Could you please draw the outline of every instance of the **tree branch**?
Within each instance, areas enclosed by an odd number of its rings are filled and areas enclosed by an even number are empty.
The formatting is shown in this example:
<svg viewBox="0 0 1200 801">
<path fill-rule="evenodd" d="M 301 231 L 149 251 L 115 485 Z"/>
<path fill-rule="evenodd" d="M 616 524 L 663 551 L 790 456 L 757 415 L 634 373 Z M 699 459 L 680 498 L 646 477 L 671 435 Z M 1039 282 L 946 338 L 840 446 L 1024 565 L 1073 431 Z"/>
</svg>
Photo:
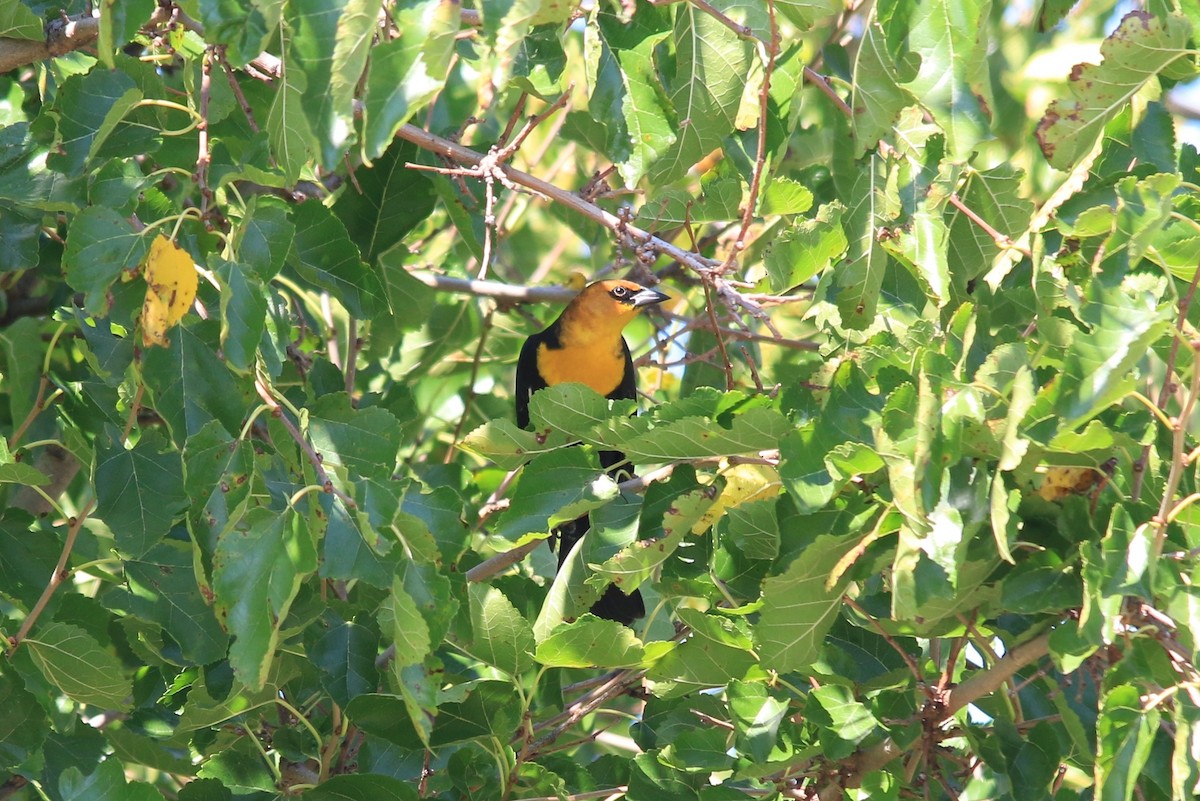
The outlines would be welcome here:
<svg viewBox="0 0 1200 801">
<path fill-rule="evenodd" d="M 704 274 L 716 267 L 718 263 L 693 252 L 685 250 L 644 230 L 584 199 L 578 195 L 503 163 L 495 166 L 509 181 L 543 195 L 596 222 L 613 231 L 631 244 L 640 245 L 660 254 L 666 255 L 687 266 L 699 274 Z M 486 159 L 485 155 L 407 123 L 397 132 L 397 136 L 422 148 L 462 164 L 478 166 Z"/>
<path fill-rule="evenodd" d="M 937 722 L 944 722 L 971 703 L 997 690 L 1019 670 L 1037 661 L 1048 654 L 1050 633 L 1048 631 L 1012 649 L 991 668 L 977 672 L 946 695 L 944 709 Z M 824 801 L 843 798 L 843 790 L 859 787 L 864 776 L 869 772 L 880 769 L 906 751 L 893 740 L 889 738 L 874 746 L 854 755 L 840 764 L 839 780 L 827 782 L 818 792 L 818 798 Z"/>
<path fill-rule="evenodd" d="M 69 53 L 91 44 L 98 37 L 99 19 L 88 14 L 52 21 L 46 25 L 46 35 L 44 40 L 29 40 L 0 37 L 0 75 L 24 66 Z"/>
</svg>

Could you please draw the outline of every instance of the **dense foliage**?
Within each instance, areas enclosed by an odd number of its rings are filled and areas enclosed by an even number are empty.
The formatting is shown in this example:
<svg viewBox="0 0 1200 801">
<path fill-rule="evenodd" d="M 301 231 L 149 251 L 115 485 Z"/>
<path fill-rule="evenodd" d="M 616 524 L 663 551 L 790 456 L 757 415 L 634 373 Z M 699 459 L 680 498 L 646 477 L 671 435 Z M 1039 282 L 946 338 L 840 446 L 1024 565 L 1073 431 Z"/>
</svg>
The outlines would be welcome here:
<svg viewBox="0 0 1200 801">
<path fill-rule="evenodd" d="M 0 798 L 202 800 L 301 794 L 316 799 L 734 798 L 1192 799 L 1200 788 L 1199 335 L 1200 154 L 1179 138 L 1200 41 L 1197 1 L 989 3 L 984 0 L 687 0 L 474 0 L 209 0 L 108 2 L 0 0 L 0 631 Z M 674 296 L 625 332 L 641 369 L 640 414 L 573 384 L 535 395 L 530 432 L 512 422 L 512 372 L 518 349 L 587 279 L 627 274 Z M 612 580 L 643 592 L 650 614 L 629 629 L 586 612 Z M 545 539 L 553 526 L 590 511 L 593 528 L 560 572 Z M 616 484 L 599 468 L 597 450 L 615 448 L 631 457 L 641 478 Z"/>
</svg>

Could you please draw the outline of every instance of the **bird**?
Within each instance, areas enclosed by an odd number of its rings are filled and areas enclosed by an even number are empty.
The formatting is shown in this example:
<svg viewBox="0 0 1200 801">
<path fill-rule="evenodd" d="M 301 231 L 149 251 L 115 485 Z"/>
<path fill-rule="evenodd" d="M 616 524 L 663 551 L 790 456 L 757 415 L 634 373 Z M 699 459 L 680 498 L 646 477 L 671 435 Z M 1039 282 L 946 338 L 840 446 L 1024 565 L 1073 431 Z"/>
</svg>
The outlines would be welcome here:
<svg viewBox="0 0 1200 801">
<path fill-rule="evenodd" d="M 598 281 L 587 285 L 567 306 L 558 318 L 543 330 L 526 338 L 518 359 L 515 380 L 516 424 L 525 430 L 529 425 L 529 400 L 533 393 L 547 387 L 570 382 L 581 383 L 610 399 L 636 399 L 636 373 L 629 348 L 622 335 L 623 330 L 643 309 L 666 301 L 671 296 L 632 281 L 618 279 Z M 611 583 L 590 611 L 598 617 L 628 625 L 645 614 L 644 602 L 638 589 L 627 595 Z M 560 569 L 576 542 L 590 530 L 590 518 L 586 514 L 555 529 Z M 634 477 L 623 453 L 616 451 L 600 451 L 600 464 L 617 480 Z"/>
</svg>

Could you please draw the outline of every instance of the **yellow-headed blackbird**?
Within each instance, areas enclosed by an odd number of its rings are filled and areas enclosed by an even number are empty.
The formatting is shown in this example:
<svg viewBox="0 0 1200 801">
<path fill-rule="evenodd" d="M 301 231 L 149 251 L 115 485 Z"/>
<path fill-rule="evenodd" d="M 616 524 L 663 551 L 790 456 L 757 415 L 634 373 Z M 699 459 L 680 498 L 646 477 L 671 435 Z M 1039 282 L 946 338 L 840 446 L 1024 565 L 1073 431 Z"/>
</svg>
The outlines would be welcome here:
<svg viewBox="0 0 1200 801">
<path fill-rule="evenodd" d="M 668 295 L 627 280 L 605 280 L 588 285 L 550 326 L 527 339 L 520 353 L 516 374 L 516 413 L 518 426 L 526 429 L 529 424 L 528 399 L 537 390 L 565 382 L 581 383 L 610 399 L 636 399 L 636 375 L 629 349 L 622 336 L 622 330 L 643 308 L 668 300 Z M 627 595 L 611 584 L 591 610 L 594 615 L 628 625 L 645 613 L 640 591 Z M 556 529 L 560 568 L 577 541 L 590 529 L 589 516 L 583 516 Z M 624 478 L 633 476 L 622 453 L 602 450 L 599 460 L 610 474 Z"/>
</svg>

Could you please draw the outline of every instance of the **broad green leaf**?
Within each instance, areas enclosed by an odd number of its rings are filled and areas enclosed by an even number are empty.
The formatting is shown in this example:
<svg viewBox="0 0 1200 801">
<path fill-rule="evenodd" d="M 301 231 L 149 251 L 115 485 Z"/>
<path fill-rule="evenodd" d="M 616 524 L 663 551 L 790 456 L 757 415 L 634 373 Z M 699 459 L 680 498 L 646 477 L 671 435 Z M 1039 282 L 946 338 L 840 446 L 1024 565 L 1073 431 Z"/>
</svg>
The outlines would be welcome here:
<svg viewBox="0 0 1200 801">
<path fill-rule="evenodd" d="M 369 170 L 360 170 L 353 185 L 340 195 L 332 210 L 344 226 L 348 235 L 358 248 L 365 262 L 372 265 L 378 263 L 382 254 L 394 248 L 416 226 L 425 220 L 434 208 L 437 196 L 431 181 L 424 173 L 406 166 L 410 162 L 417 161 L 418 149 L 413 145 L 398 139 L 382 156 L 376 159 Z M 398 305 L 389 293 L 393 313 L 407 317 L 419 314 L 422 310 L 416 305 Z"/>
<path fill-rule="evenodd" d="M 768 689 L 762 684 L 737 681 L 731 683 L 726 689 L 729 708 L 735 729 L 735 743 L 738 751 L 755 762 L 765 763 L 776 743 L 780 726 L 788 710 L 788 703 L 770 695 Z"/>
<path fill-rule="evenodd" d="M 278 24 L 279 10 L 270 13 L 270 3 L 243 3 L 226 1 L 198 2 L 199 18 L 203 25 L 207 41 L 224 43 L 227 48 L 227 56 L 233 66 L 242 67 L 262 53 L 271 28 Z"/>
<path fill-rule="evenodd" d="M 964 206 L 999 234 L 1015 239 L 1029 226 L 1034 204 L 1021 195 L 1024 173 L 1008 164 L 1001 164 L 983 171 L 969 170 L 957 193 Z M 993 235 L 956 206 L 951 205 L 946 208 L 945 217 L 949 232 L 946 252 L 952 268 L 951 277 L 955 290 L 964 297 L 972 281 L 987 273 L 1001 250 Z"/>
<path fill-rule="evenodd" d="M 547 533 L 554 526 L 571 520 L 606 503 L 617 495 L 616 484 L 583 449 L 569 448 L 538 456 L 524 470 L 516 490 L 512 493 L 509 507 L 496 518 L 493 533 L 513 542 L 527 534 Z"/>
<path fill-rule="evenodd" d="M 234 232 L 234 242 L 240 263 L 251 266 L 263 281 L 268 281 L 281 270 L 287 258 L 295 232 L 295 226 L 288 218 L 288 210 L 275 199 L 256 197 L 249 204 L 246 215 Z"/>
<path fill-rule="evenodd" d="M 821 729 L 819 733 L 824 753 L 834 758 L 843 758 L 853 752 L 854 748 L 881 725 L 867 705 L 856 699 L 850 688 L 831 683 L 814 689 L 809 695 L 805 708 L 805 717 Z"/>
<path fill-rule="evenodd" d="M 397 419 L 384 408 L 354 409 L 350 396 L 345 393 L 334 393 L 323 396 L 310 405 L 307 431 L 324 464 L 343 467 L 362 476 L 390 476 L 400 445 L 400 431 Z"/>
<path fill-rule="evenodd" d="M 235 673 L 250 688 L 259 689 L 265 686 L 284 620 L 302 581 L 317 568 L 314 544 L 302 518 L 291 511 L 278 515 L 262 507 L 252 510 L 233 527 L 221 533 L 213 558 L 213 587 L 217 612 L 225 627 L 235 637 L 228 656 Z"/>
<path fill-rule="evenodd" d="M 0 4 L 0 37 L 17 39 L 43 41 L 45 36 L 43 21 L 23 3 L 16 0 L 8 0 Z"/>
<path fill-rule="evenodd" d="M 918 102 L 906 86 L 917 74 L 917 60 L 907 53 L 904 58 L 887 50 L 887 38 L 879 21 L 873 19 L 866 28 L 859 45 L 855 69 L 851 106 L 854 111 L 854 131 L 859 154 L 874 148 L 879 141 L 891 132 L 893 123 L 903 108 Z"/>
<path fill-rule="evenodd" d="M 1157 339 L 1165 329 L 1170 311 L 1158 305 L 1152 294 L 1118 287 L 1107 288 L 1099 281 L 1090 282 L 1085 320 L 1091 331 L 1076 333 L 1064 358 L 1061 377 L 1043 395 L 1054 400 L 1054 409 L 1059 428 L 1064 430 L 1077 427 L 1124 395 L 1132 386 L 1132 369 L 1143 357 L 1149 344 Z M 1039 399 L 1030 415 L 1040 412 L 1042 405 Z"/>
<path fill-rule="evenodd" d="M 704 517 L 722 488 L 720 482 L 690 490 L 671 499 L 669 507 L 662 513 L 662 535 L 652 539 L 638 539 L 598 567 L 598 572 L 615 580 L 619 580 L 622 591 L 628 593 L 649 579 L 655 570 L 674 554 L 679 545 L 688 534 L 702 534 L 709 526 Z M 686 487 L 687 478 L 680 480 Z M 647 519 L 644 512 L 643 523 Z"/>
<path fill-rule="evenodd" d="M 221 329 L 220 340 L 223 354 L 233 368 L 240 371 L 248 371 L 254 365 L 258 347 L 266 328 L 267 290 L 257 275 L 244 265 L 222 260 L 215 272 L 219 276 L 221 285 Z"/>
<path fill-rule="evenodd" d="M 112 432 L 114 441 L 97 443 L 94 478 L 97 500 L 96 515 L 114 532 L 117 548 L 126 556 L 136 558 L 145 554 L 168 532 L 176 518 L 186 509 L 187 497 L 184 489 L 181 458 L 177 452 L 159 450 L 163 444 L 158 436 L 144 436 L 133 449 L 126 449 L 115 436 L 117 432 Z"/>
<path fill-rule="evenodd" d="M 483 661 L 516 678 L 533 666 L 532 653 L 535 646 L 533 632 L 528 621 L 522 616 L 505 595 L 496 588 L 472 583 L 468 588 L 473 638 L 468 650 Z"/>
<path fill-rule="evenodd" d="M 878 301 L 889 259 L 878 239 L 879 229 L 890 222 L 886 192 L 886 163 L 881 156 L 867 155 L 865 163 L 853 169 L 852 177 L 848 177 L 842 199 L 848 205 L 842 221 L 848 244 L 846 260 L 836 271 L 825 274 L 832 280 L 827 289 L 829 299 L 838 305 L 842 327 L 859 330 L 864 329 L 874 322 Z"/>
<path fill-rule="evenodd" d="M 400 32 L 399 37 L 372 47 L 364 108 L 364 149 L 368 159 L 376 159 L 390 148 L 396 131 L 440 91 L 446 79 L 460 22 L 458 4 L 445 0 L 425 0 L 392 10 Z"/>
<path fill-rule="evenodd" d="M 218 421 L 228 434 L 239 435 L 250 405 L 251 385 L 233 374 L 219 355 L 219 329 L 216 321 L 207 320 L 173 328 L 169 334 L 170 346 L 165 348 L 151 348 L 142 353 L 143 376 L 155 410 L 163 418 L 176 446 L 182 449 L 188 440 L 212 421 Z"/>
<path fill-rule="evenodd" d="M 697 162 L 720 145 L 723 139 L 733 132 L 735 119 L 747 78 L 753 54 L 750 43 L 735 34 L 713 16 L 691 3 L 677 6 L 673 33 L 676 47 L 675 72 L 668 82 L 669 97 L 676 114 L 675 142 L 650 168 L 649 177 L 653 183 L 668 183 L 682 176 Z"/>
<path fill-rule="evenodd" d="M 85 76 L 75 76 L 65 82 L 57 97 L 59 148 L 47 158 L 47 166 L 66 175 L 77 175 L 97 152 L 134 106 L 143 99 L 143 95 L 129 75 L 119 70 L 93 70 Z"/>
<path fill-rule="evenodd" d="M 501 419 L 490 421 L 469 433 L 459 445 L 463 450 L 487 458 L 503 469 L 509 470 L 520 466 L 541 453 L 548 453 L 570 443 L 570 436 L 556 431 L 548 433 L 519 430 L 511 420 Z M 535 401 L 546 391 L 534 395 Z"/>
<path fill-rule="evenodd" d="M 307 649 L 309 660 L 322 671 L 322 685 L 337 703 L 344 706 L 353 698 L 364 693 L 372 692 L 379 685 L 379 675 L 375 663 L 379 650 L 379 630 L 373 625 L 364 625 L 354 621 L 335 621 L 320 638 Z"/>
<path fill-rule="evenodd" d="M 990 6 L 986 0 L 937 0 L 915 5 L 908 21 L 907 46 L 921 61 L 916 77 L 906 86 L 940 126 L 947 139 L 947 149 L 952 159 L 965 160 L 976 144 L 989 135 L 989 121 L 984 107 L 993 106 L 987 58 L 988 43 L 982 34 Z"/>
<path fill-rule="evenodd" d="M 768 578 L 763 584 L 762 598 L 763 605 L 759 620 L 755 627 L 755 641 L 764 667 L 784 673 L 800 669 L 810 664 L 817 658 L 822 640 L 836 619 L 849 576 L 844 574 L 831 584 L 834 569 L 845 553 L 857 544 L 857 538 L 823 535 L 814 540 L 788 567 L 782 574 Z"/>
<path fill-rule="evenodd" d="M 589 614 L 581 617 L 578 621 L 559 627 L 537 645 L 535 657 L 538 663 L 548 667 L 596 667 L 610 669 L 641 667 L 644 657 L 643 644 L 628 627 L 612 621 L 602 620 Z"/>
<path fill-rule="evenodd" d="M 296 206 L 292 214 L 292 220 L 296 227 L 292 248 L 288 258 L 289 263 L 303 279 L 313 286 L 326 291 L 341 303 L 351 315 L 358 317 L 370 317 L 384 305 L 383 289 L 378 277 L 362 261 L 357 249 L 349 238 L 345 228 L 329 209 L 317 201 L 309 201 Z"/>
<path fill-rule="evenodd" d="M 412 784 L 389 776 L 373 773 L 334 776 L 304 793 L 304 798 L 310 801 L 418 801 L 418 791 Z"/>
<path fill-rule="evenodd" d="M 328 104 L 323 106 L 314 126 L 321 146 L 323 167 L 334 170 L 340 158 L 347 150 L 355 134 L 353 107 L 359 82 L 365 71 L 372 38 L 376 30 L 379 7 L 378 0 L 343 0 L 318 9 L 314 7 L 309 13 L 328 15 L 331 10 L 338 9 L 333 36 L 334 42 L 328 80 Z M 304 43 L 306 31 L 302 31 L 293 41 L 297 53 L 304 52 L 304 66 L 309 79 L 309 86 L 321 86 L 324 80 L 324 75 L 314 83 L 314 76 L 310 68 L 312 61 Z"/>
<path fill-rule="evenodd" d="M 143 259 L 148 249 L 148 240 L 133 232 L 126 220 L 110 209 L 97 206 L 85 209 L 76 216 L 69 227 L 65 252 L 63 258 L 68 283 L 76 290 L 85 293 L 85 308 L 89 314 L 104 315 L 107 311 L 106 293 L 122 272 L 134 270 Z"/>
<path fill-rule="evenodd" d="M 590 92 L 588 110 L 592 118 L 604 128 L 606 154 L 617 164 L 627 187 L 634 187 L 654 164 L 677 140 L 670 124 L 670 103 L 659 81 L 653 61 L 654 48 L 669 35 L 669 18 L 665 10 L 641 3 L 628 26 L 602 10 L 594 11 L 585 30 L 584 49 L 585 65 Z"/>
<path fill-rule="evenodd" d="M 1178 79 L 1193 75 L 1192 52 L 1188 47 L 1191 26 L 1184 17 L 1174 14 L 1156 16 L 1141 10 L 1129 12 L 1101 47 L 1101 64 L 1078 64 L 1072 71 L 1069 86 L 1072 97 L 1054 100 L 1038 124 L 1036 134 L 1043 153 L 1052 166 L 1058 169 L 1069 169 L 1093 148 L 1105 125 L 1149 82 L 1160 76 Z"/>
<path fill-rule="evenodd" d="M 467 687 L 465 700 L 440 703 L 438 717 L 431 736 L 431 745 L 440 746 L 481 737 L 497 737 L 506 741 L 514 734 L 521 719 L 521 701 L 514 686 L 508 682 L 482 680 Z M 457 692 L 461 692 L 462 688 L 453 688 Z"/>
<path fill-rule="evenodd" d="M 381 607 L 380 621 L 385 633 L 395 646 L 395 665 L 402 667 L 421 663 L 429 652 L 433 643 L 430 634 L 430 630 L 414 599 L 405 588 L 405 583 L 399 576 L 392 579 L 391 593 Z"/>
<path fill-rule="evenodd" d="M 194 664 L 210 664 L 224 657 L 229 639 L 218 623 L 211 607 L 197 590 L 192 551 L 179 542 L 160 542 L 139 559 L 126 562 L 125 574 L 129 589 L 128 612 L 158 624 L 178 646 L 185 659 Z"/>
<path fill-rule="evenodd" d="M 94 771 L 86 775 L 76 767 L 71 766 L 60 775 L 58 789 L 63 798 L 78 799 L 78 801 L 109 801 L 113 799 L 126 799 L 130 801 L 158 801 L 162 796 L 154 785 L 141 781 L 126 782 L 123 767 L 117 759 L 111 757 L 99 764 Z"/>
<path fill-rule="evenodd" d="M 288 184 L 293 184 L 299 179 L 309 157 L 317 146 L 309 120 L 304 111 L 304 97 L 307 81 L 303 70 L 290 59 L 284 59 L 282 75 L 277 83 L 276 94 L 265 121 L 272 152 Z"/>
<path fill-rule="evenodd" d="M 848 245 L 845 233 L 841 226 L 841 219 L 844 209 L 839 203 L 822 205 L 815 219 L 802 220 L 787 228 L 767 245 L 764 252 L 764 259 L 772 289 L 776 291 L 783 291 L 803 283 L 829 267 L 837 257 L 844 253 Z"/>
<path fill-rule="evenodd" d="M 1096 727 L 1097 757 L 1095 765 L 1095 779 L 1098 790 L 1097 798 L 1101 801 L 1130 801 L 1134 796 L 1135 788 L 1149 757 L 1160 715 L 1158 707 L 1144 708 L 1137 688 L 1127 683 L 1113 688 L 1105 694 Z"/>
<path fill-rule="evenodd" d="M 75 701 L 108 710 L 123 710 L 128 708 L 132 689 L 130 678 L 116 657 L 100 646 L 92 636 L 76 625 L 54 622 L 38 628 L 24 642 L 24 647 L 28 649 L 35 664 L 47 681 Z"/>
<path fill-rule="evenodd" d="M 0 676 L 0 704 L 6 711 L 4 718 L 0 720 L 0 765 L 9 768 L 19 765 L 40 749 L 49 731 L 49 721 L 46 714 L 32 693 L 28 692 L 13 676 Z"/>
</svg>

